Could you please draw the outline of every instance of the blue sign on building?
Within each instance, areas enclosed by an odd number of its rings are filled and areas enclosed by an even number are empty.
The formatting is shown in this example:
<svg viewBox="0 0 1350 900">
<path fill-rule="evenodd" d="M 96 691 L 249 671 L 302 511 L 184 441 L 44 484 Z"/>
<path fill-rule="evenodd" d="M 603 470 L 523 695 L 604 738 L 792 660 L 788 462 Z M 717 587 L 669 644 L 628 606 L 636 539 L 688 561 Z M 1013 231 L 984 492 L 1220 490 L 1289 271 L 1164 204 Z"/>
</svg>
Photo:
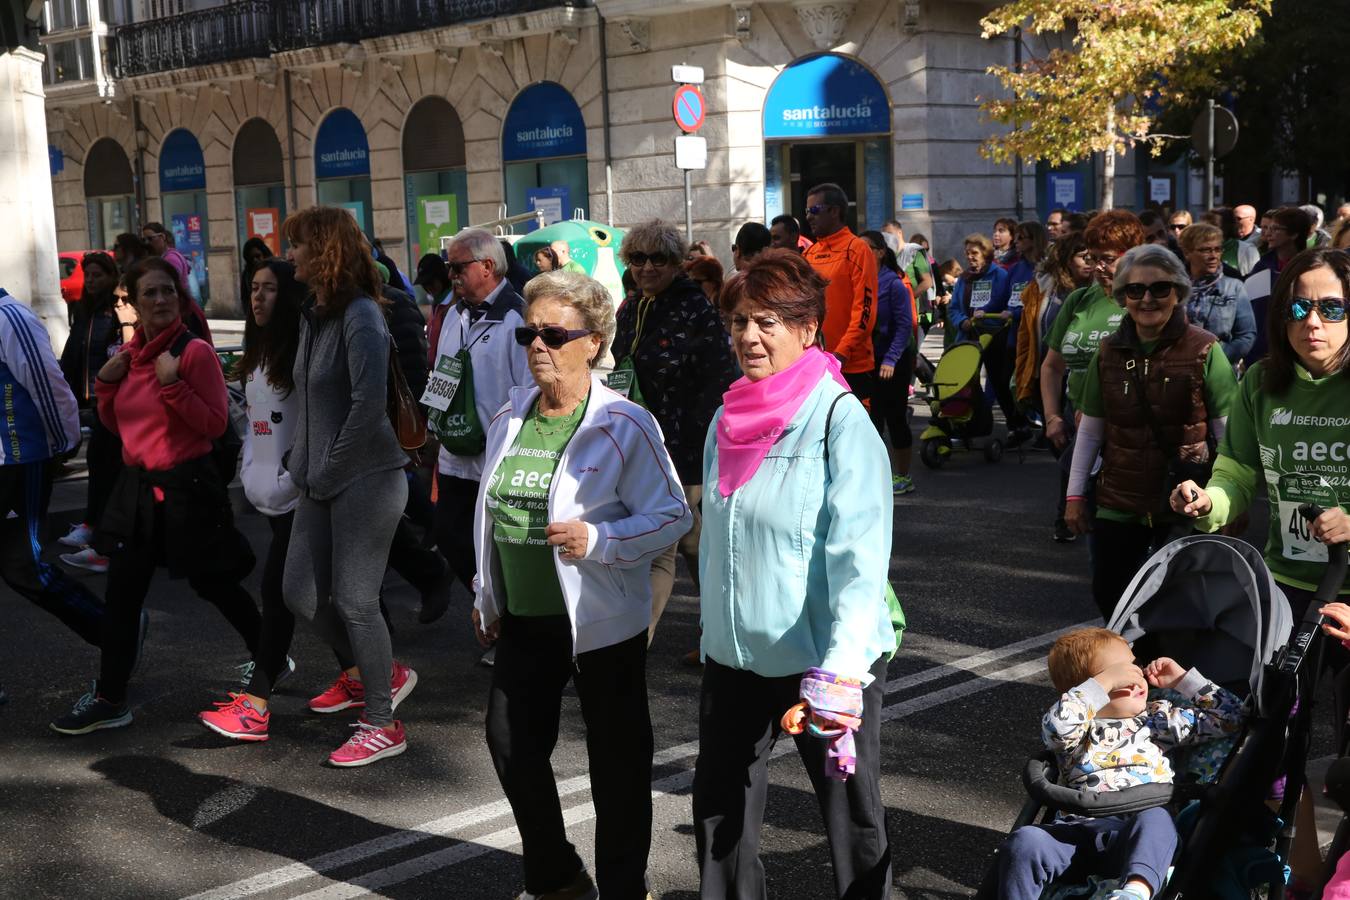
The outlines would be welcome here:
<svg viewBox="0 0 1350 900">
<path fill-rule="evenodd" d="M 159 157 L 159 183 L 161 193 L 205 190 L 206 183 L 204 161 L 200 144 L 194 135 L 186 129 L 178 129 L 171 132 L 164 140 Z"/>
<path fill-rule="evenodd" d="M 64 169 L 64 155 L 61 149 L 49 144 L 49 159 L 50 173 L 54 177 Z"/>
<path fill-rule="evenodd" d="M 769 139 L 786 139 L 843 135 L 883 134 L 891 131 L 890 106 L 885 89 L 872 73 L 860 64 L 848 58 L 833 54 L 821 54 L 797 62 L 784 69 L 770 89 L 764 105 L 764 138 Z"/>
<path fill-rule="evenodd" d="M 571 94 L 559 84 L 545 81 L 526 87 L 514 100 L 505 118 L 502 137 L 502 155 L 504 163 L 570 156 L 584 156 L 586 152 L 586 130 L 580 109 Z"/>
<path fill-rule="evenodd" d="M 315 170 L 317 179 L 337 179 L 370 176 L 369 147 L 366 132 L 358 117 L 350 109 L 338 108 L 328 115 L 321 124 L 314 143 Z"/>
</svg>

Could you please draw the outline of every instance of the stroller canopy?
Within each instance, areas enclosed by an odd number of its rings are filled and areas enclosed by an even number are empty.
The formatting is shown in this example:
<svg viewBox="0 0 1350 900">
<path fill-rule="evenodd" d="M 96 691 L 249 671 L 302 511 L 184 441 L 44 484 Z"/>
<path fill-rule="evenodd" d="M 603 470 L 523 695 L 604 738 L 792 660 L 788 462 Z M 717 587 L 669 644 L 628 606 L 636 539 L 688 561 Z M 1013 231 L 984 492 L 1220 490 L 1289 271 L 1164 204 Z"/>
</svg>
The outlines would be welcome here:
<svg viewBox="0 0 1350 900">
<path fill-rule="evenodd" d="M 1250 694 L 1257 714 L 1262 714 L 1264 665 L 1272 662 L 1291 634 L 1293 623 L 1288 601 L 1272 578 L 1257 548 L 1242 541 L 1215 535 L 1193 535 L 1169 543 L 1146 562 L 1120 599 L 1107 627 L 1129 640 L 1142 660 L 1165 654 L 1185 667 L 1195 667 L 1208 678 L 1241 695 Z M 1100 547 L 1097 552 L 1112 552 L 1110 547 Z"/>
</svg>

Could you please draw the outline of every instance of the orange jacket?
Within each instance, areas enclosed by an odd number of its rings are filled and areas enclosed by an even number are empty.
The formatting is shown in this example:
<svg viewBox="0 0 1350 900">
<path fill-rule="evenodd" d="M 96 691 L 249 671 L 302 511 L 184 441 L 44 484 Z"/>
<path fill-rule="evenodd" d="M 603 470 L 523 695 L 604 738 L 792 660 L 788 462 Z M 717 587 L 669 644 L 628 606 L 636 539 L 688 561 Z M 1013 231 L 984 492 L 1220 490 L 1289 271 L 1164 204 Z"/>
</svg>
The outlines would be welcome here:
<svg viewBox="0 0 1350 900">
<path fill-rule="evenodd" d="M 842 358 L 842 372 L 850 374 L 874 371 L 874 357 L 871 336 L 875 323 L 875 306 L 878 287 L 876 259 L 870 245 L 846 228 L 819 240 L 805 252 L 805 258 L 828 283 L 826 290 L 826 314 L 822 329 L 827 350 Z"/>
</svg>

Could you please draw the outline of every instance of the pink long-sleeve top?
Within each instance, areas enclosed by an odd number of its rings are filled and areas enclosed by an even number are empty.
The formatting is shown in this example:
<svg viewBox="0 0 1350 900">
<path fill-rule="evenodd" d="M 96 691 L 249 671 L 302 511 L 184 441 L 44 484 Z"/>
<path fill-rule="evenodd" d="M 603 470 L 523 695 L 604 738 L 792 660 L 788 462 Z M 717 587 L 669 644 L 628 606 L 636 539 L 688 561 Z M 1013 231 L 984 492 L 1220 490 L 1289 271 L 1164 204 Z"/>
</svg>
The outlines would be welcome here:
<svg viewBox="0 0 1350 900">
<path fill-rule="evenodd" d="M 223 434 L 228 418 L 228 399 L 222 370 L 213 348 L 203 340 L 192 340 L 184 349 L 179 360 L 178 381 L 162 386 L 156 373 L 155 359 L 169 350 L 185 327 L 180 323 L 147 342 L 143 330 L 139 329 L 123 351 L 132 355 L 128 375 L 116 384 L 98 380 L 95 385 L 100 421 L 122 438 L 124 463 L 153 471 L 163 471 L 210 453 L 214 439 Z"/>
</svg>

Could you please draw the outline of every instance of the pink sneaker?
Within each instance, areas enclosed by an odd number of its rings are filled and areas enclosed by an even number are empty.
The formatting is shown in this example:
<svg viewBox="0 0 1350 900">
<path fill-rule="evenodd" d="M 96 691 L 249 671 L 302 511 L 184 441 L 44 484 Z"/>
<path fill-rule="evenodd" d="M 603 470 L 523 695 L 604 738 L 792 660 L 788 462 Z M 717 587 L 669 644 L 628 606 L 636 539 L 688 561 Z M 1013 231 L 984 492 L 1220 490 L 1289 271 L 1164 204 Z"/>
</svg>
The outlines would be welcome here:
<svg viewBox="0 0 1350 900">
<path fill-rule="evenodd" d="M 313 712 L 326 714 L 338 712 L 349 708 L 365 706 L 364 687 L 361 682 L 351 677 L 344 671 L 328 689 L 308 702 L 308 706 Z"/>
<path fill-rule="evenodd" d="M 379 727 L 362 720 L 352 725 L 355 730 L 350 739 L 330 755 L 329 764 L 338 767 L 355 767 L 367 765 L 383 758 L 399 755 L 407 749 L 405 732 L 401 722 L 397 720 L 387 727 Z"/>
<path fill-rule="evenodd" d="M 229 703 L 217 703 L 215 709 L 199 713 L 199 719 L 206 727 L 220 735 L 236 740 L 258 742 L 268 740 L 269 711 L 259 712 L 247 699 L 243 694 L 231 693 Z"/>
<path fill-rule="evenodd" d="M 391 673 L 391 694 L 392 710 L 396 710 L 398 706 L 412 691 L 417 685 L 418 677 L 415 671 L 403 664 L 395 661 Z"/>
</svg>

